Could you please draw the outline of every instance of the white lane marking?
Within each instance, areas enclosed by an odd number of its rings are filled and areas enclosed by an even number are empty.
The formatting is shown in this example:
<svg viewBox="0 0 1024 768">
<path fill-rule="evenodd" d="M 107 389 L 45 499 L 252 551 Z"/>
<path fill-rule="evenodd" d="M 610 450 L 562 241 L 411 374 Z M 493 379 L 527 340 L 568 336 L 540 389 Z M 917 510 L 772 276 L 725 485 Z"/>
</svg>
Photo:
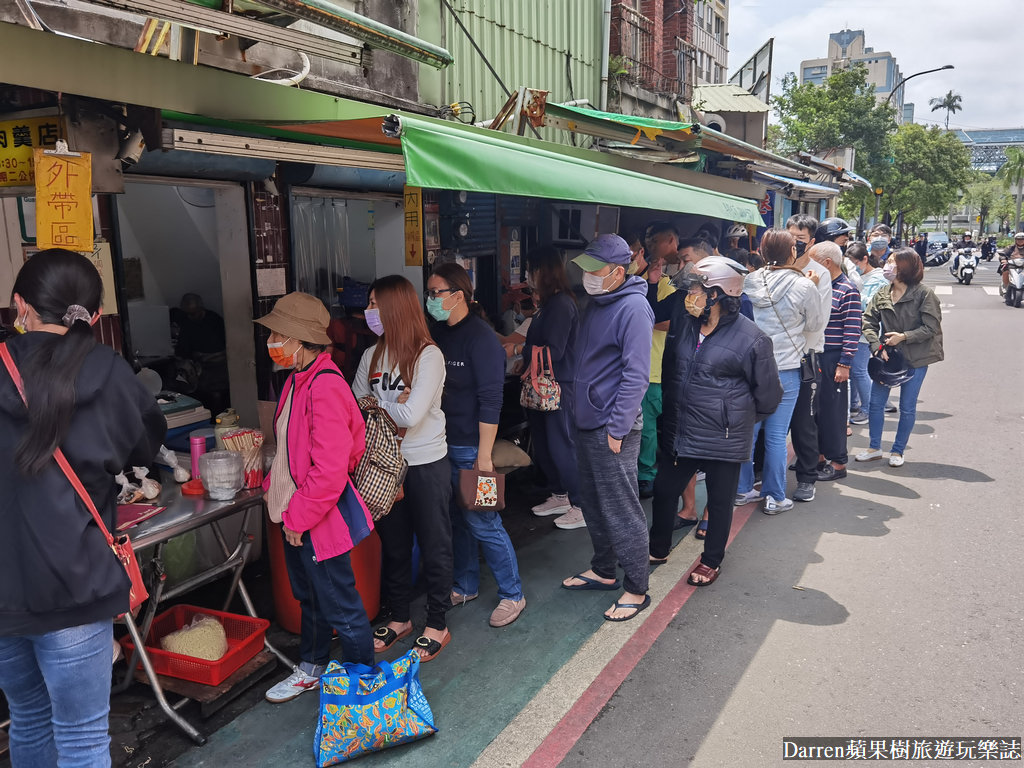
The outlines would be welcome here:
<svg viewBox="0 0 1024 768">
<path fill-rule="evenodd" d="M 983 286 L 984 290 L 988 295 L 993 296 L 999 296 L 999 288 L 990 286 Z"/>
<path fill-rule="evenodd" d="M 953 291 L 953 287 L 948 285 L 938 285 L 940 286 L 935 286 L 933 290 L 936 295 L 952 295 Z"/>
</svg>

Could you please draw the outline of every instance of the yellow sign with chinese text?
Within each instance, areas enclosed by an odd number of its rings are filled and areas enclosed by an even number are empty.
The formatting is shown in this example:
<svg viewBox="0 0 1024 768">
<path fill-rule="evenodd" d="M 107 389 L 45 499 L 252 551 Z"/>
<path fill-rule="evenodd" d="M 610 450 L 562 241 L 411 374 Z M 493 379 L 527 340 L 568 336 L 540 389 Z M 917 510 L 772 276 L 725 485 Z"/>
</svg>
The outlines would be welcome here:
<svg viewBox="0 0 1024 768">
<path fill-rule="evenodd" d="M 34 182 L 33 150 L 37 148 L 52 149 L 60 137 L 60 118 L 54 116 L 26 118 L 4 121 L 0 121 L 0 187 L 21 186 L 31 186 Z"/>
<path fill-rule="evenodd" d="M 45 152 L 42 148 L 35 148 L 34 155 L 36 202 L 36 231 L 37 245 L 40 249 L 61 248 L 76 251 L 91 252 L 93 248 L 93 212 L 91 198 L 91 153 L 58 154 Z"/>
<path fill-rule="evenodd" d="M 422 191 L 420 187 L 404 186 L 405 245 L 405 266 L 423 266 L 423 216 Z"/>
</svg>

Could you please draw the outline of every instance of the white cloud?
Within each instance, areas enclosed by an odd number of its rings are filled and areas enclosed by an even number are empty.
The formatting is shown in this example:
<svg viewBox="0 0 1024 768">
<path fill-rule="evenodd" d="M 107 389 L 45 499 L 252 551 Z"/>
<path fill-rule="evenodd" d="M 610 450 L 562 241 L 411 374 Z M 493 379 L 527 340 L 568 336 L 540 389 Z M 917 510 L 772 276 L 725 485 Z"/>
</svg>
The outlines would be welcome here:
<svg viewBox="0 0 1024 768">
<path fill-rule="evenodd" d="M 775 37 L 773 64 L 773 94 L 785 72 L 798 72 L 801 60 L 825 57 L 829 35 L 845 28 L 864 29 L 867 46 L 893 53 L 904 76 L 951 63 L 956 69 L 921 76 L 906 84 L 906 101 L 915 103 L 915 122 L 943 122 L 945 111 L 930 112 L 928 100 L 952 90 L 962 96 L 963 110 L 950 117 L 950 127 L 999 128 L 1024 126 L 1024 98 L 1020 97 L 1019 67 L 1021 0 L 983 0 L 967 3 L 944 0 L 829 0 L 812 5 L 805 0 L 733 0 L 729 10 L 729 71 L 733 74 L 768 38 Z"/>
</svg>

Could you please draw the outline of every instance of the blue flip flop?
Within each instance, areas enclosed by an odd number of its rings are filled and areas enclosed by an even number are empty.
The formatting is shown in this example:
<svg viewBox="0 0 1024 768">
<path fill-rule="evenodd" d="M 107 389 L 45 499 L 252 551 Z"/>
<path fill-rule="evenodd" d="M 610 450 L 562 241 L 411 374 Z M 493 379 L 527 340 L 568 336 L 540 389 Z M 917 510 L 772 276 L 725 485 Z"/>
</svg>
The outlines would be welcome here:
<svg viewBox="0 0 1024 768">
<path fill-rule="evenodd" d="M 707 538 L 708 522 L 707 518 L 703 518 L 700 522 L 694 532 L 694 539 L 703 540 Z"/>
<path fill-rule="evenodd" d="M 613 606 L 613 610 L 631 608 L 635 609 L 633 613 L 624 617 L 612 617 L 604 614 L 605 620 L 617 622 L 621 622 L 630 620 L 634 618 L 641 612 L 651 605 L 651 600 L 650 595 L 645 595 L 642 603 L 620 603 L 616 602 Z"/>
<path fill-rule="evenodd" d="M 580 580 L 584 582 L 583 584 L 573 585 L 567 585 L 562 582 L 562 587 L 569 590 L 588 590 L 611 591 L 620 589 L 622 584 L 617 580 L 610 584 L 605 583 L 582 575 L 583 574 L 577 574 L 571 578 Z"/>
</svg>

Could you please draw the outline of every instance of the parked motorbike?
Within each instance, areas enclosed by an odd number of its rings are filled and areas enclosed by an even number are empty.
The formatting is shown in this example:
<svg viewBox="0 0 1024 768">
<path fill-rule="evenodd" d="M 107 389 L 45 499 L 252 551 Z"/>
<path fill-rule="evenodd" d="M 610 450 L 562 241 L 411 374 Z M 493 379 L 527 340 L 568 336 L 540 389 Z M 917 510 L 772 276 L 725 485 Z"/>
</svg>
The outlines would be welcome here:
<svg viewBox="0 0 1024 768">
<path fill-rule="evenodd" d="M 950 260 L 950 250 L 938 244 L 934 248 L 929 244 L 928 254 L 924 262 L 925 267 L 939 266 Z"/>
<path fill-rule="evenodd" d="M 1009 282 L 1005 291 L 1004 299 L 1007 306 L 1021 307 L 1022 301 L 1024 298 L 1024 257 L 1019 257 L 1008 260 L 1007 264 L 1007 270 L 1009 274 Z"/>
<path fill-rule="evenodd" d="M 960 284 L 969 285 L 973 278 L 978 264 L 978 260 L 972 248 L 961 248 L 956 250 L 956 257 L 950 264 L 949 268 L 950 274 L 954 276 Z"/>
</svg>

